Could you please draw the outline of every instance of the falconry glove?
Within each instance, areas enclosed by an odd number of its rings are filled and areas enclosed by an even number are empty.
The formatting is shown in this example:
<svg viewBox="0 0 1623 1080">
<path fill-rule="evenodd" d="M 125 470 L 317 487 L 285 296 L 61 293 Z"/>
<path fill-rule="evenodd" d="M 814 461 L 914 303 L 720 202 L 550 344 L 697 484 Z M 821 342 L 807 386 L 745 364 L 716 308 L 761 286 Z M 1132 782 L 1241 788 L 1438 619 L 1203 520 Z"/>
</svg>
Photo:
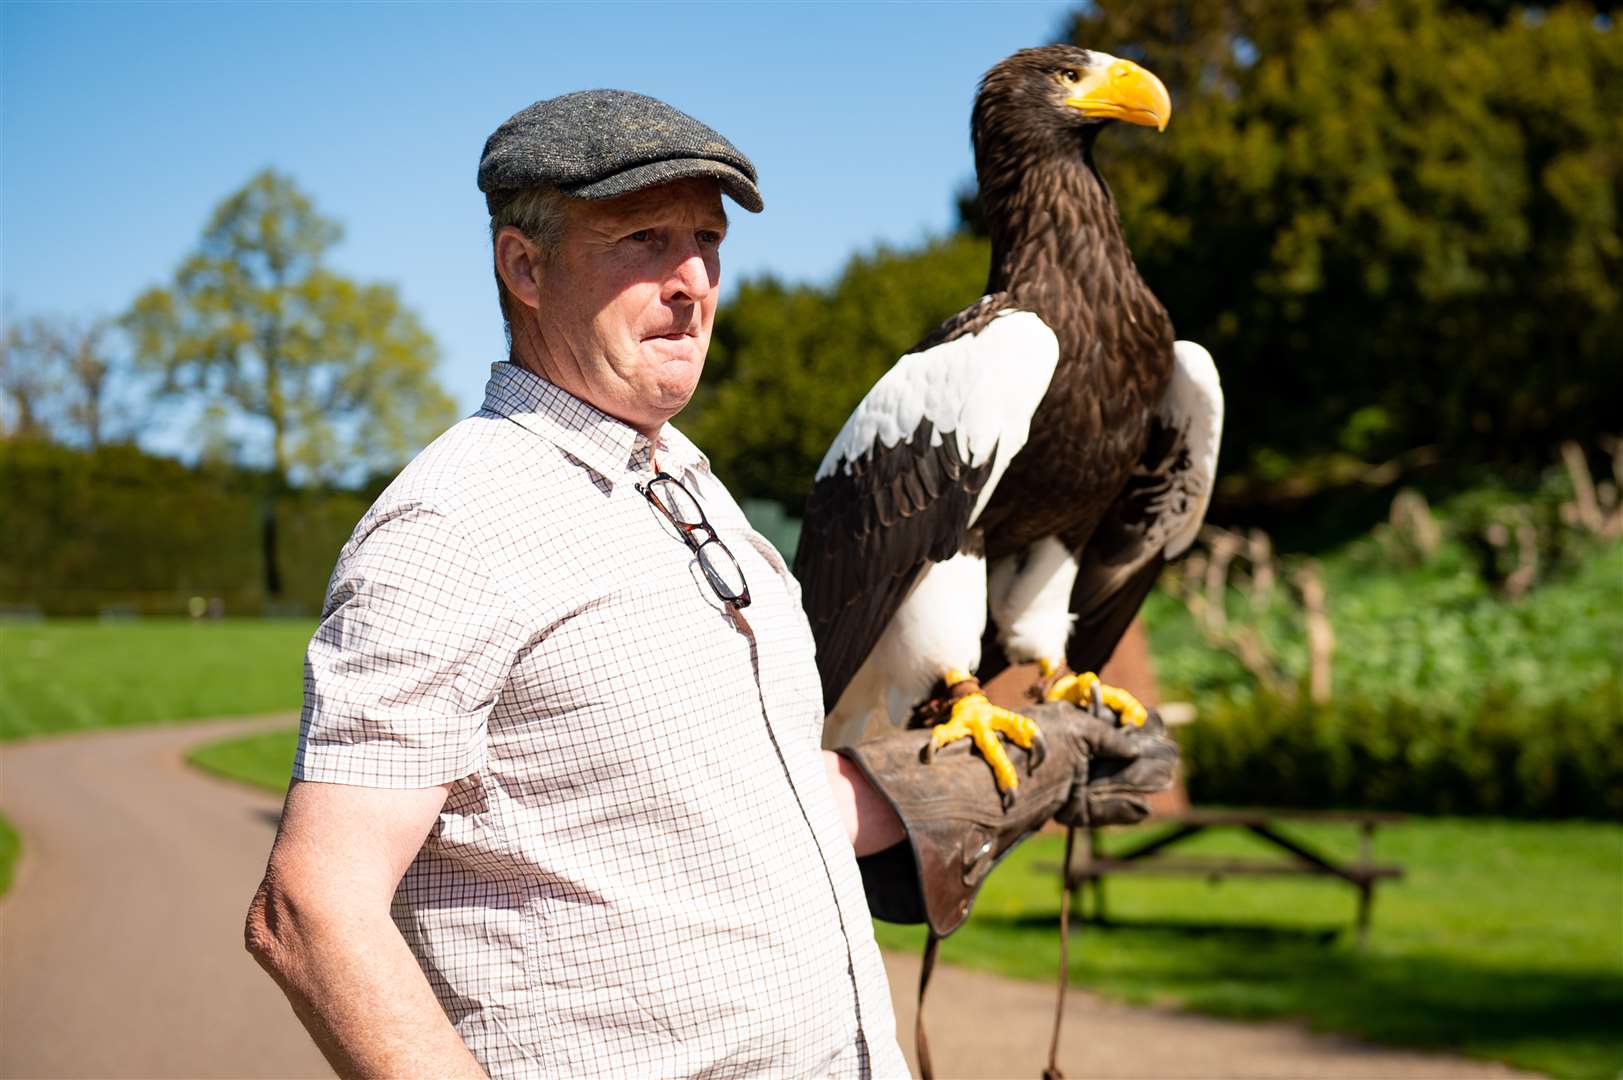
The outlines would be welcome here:
<svg viewBox="0 0 1623 1080">
<path fill-rule="evenodd" d="M 929 729 L 906 729 L 836 751 L 852 760 L 897 813 L 907 835 L 906 842 L 859 860 L 870 910 L 879 919 L 903 923 L 927 922 L 935 936 L 946 937 L 966 920 L 978 890 L 993 867 L 1021 841 L 1052 818 L 1070 827 L 1136 823 L 1149 813 L 1144 795 L 1170 787 L 1179 752 L 1154 713 L 1143 727 L 1119 727 L 1113 711 L 1102 707 L 1099 715 L 1064 701 L 1032 706 L 1025 712 L 1040 725 L 1047 746 L 1028 751 L 1011 748 L 1017 766 L 1025 765 L 1016 796 L 1007 811 L 985 760 L 965 740 L 938 750 L 927 764 L 923 757 L 932 737 Z"/>
<path fill-rule="evenodd" d="M 1040 725 L 1045 739 L 1023 753 L 1028 773 L 1020 778 L 1016 797 L 1009 803 L 994 782 L 988 764 L 965 739 L 929 753 L 933 733 L 927 728 L 906 729 L 836 751 L 853 760 L 899 816 L 907 838 L 887 850 L 858 860 L 871 913 L 887 921 L 930 925 L 920 976 L 915 1043 L 922 1078 L 930 1080 L 934 1072 L 924 1025 L 924 1001 L 939 941 L 964 923 L 983 880 L 1004 856 L 1052 817 L 1067 826 L 1066 866 L 1077 827 L 1136 823 L 1148 814 L 1146 794 L 1169 787 L 1179 753 L 1153 710 L 1144 726 L 1120 726 L 1119 717 L 1095 694 L 1093 712 L 1065 700 L 1038 705 L 1025 711 Z M 1056 1064 L 1068 962 L 1068 890 L 1061 890 L 1061 981 L 1044 1080 L 1064 1080 Z"/>
</svg>

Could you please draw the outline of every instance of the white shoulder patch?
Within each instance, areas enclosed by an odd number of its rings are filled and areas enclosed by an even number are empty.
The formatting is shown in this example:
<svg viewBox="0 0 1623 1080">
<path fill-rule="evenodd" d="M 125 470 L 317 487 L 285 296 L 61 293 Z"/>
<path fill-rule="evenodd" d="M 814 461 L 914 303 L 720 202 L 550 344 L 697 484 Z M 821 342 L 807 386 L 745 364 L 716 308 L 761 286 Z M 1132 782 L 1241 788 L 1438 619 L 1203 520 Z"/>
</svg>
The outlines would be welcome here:
<svg viewBox="0 0 1623 1080">
<path fill-rule="evenodd" d="M 1203 522 L 1213 489 L 1224 414 L 1224 401 L 1217 370 L 1208 350 L 1191 341 L 1177 341 L 1174 345 L 1175 362 L 1173 376 L 1167 392 L 1158 409 L 1162 422 L 1180 431 L 1188 454 L 1188 467 L 1175 474 L 1175 484 L 1187 498 L 1185 512 L 1170 524 L 1170 535 L 1162 554 L 1169 560 L 1183 553 L 1192 544 Z"/>
<path fill-rule="evenodd" d="M 1004 468 L 1027 440 L 1031 417 L 1046 393 L 1058 359 L 1059 345 L 1053 332 L 1036 314 L 1012 308 L 998 314 L 983 330 L 904 356 L 880 378 L 850 416 L 820 464 L 817 479 L 833 474 L 882 446 L 891 447 L 910 438 L 926 418 L 933 425 L 932 446 L 938 446 L 946 436 L 954 438 L 966 463 L 983 464 L 997 447 L 997 461 L 981 497 L 983 506 Z"/>
</svg>

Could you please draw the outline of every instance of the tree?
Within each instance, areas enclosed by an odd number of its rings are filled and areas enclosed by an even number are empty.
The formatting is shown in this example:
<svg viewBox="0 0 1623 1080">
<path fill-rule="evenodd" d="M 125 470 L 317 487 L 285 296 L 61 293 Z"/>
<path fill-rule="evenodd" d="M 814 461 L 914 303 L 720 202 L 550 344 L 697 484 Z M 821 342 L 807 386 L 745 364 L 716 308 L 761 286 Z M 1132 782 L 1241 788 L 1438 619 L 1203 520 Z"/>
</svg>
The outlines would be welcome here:
<svg viewBox="0 0 1623 1080">
<path fill-rule="evenodd" d="M 97 318 L 86 322 L 67 320 L 57 326 L 52 345 L 68 377 L 72 395 L 67 404 L 67 418 L 82 435 L 90 450 L 98 448 L 108 433 L 108 393 L 115 364 L 107 352 L 107 340 L 114 327 L 110 318 Z"/>
<path fill-rule="evenodd" d="M 1226 467 L 1268 482 L 1316 455 L 1379 460 L 1425 444 L 1453 462 L 1539 463 L 1566 437 L 1590 438 L 1615 424 L 1623 388 L 1616 343 L 1623 338 L 1623 154 L 1623 34 L 1589 7 L 1572 4 L 1511 14 L 1502 3 L 1407 0 L 1349 5 L 1305 0 L 1098 0 L 1073 16 L 1070 37 L 1080 44 L 1132 56 L 1166 79 L 1175 101 L 1174 125 L 1160 138 L 1115 132 L 1099 149 L 1139 265 L 1184 335 L 1207 343 L 1218 360 L 1228 393 Z"/>
<path fill-rule="evenodd" d="M 50 398 L 57 392 L 56 380 L 36 320 L 18 321 L 8 317 L 4 331 L 0 336 L 0 434 L 8 438 L 48 438 L 47 416 Z"/>
<path fill-rule="evenodd" d="M 113 318 L 36 315 L 8 324 L 0 350 L 0 385 L 4 386 L 10 417 L 0 430 L 82 446 L 94 450 L 107 441 L 129 438 L 141 391 L 131 384 L 127 361 L 113 346 L 118 328 Z"/>
<path fill-rule="evenodd" d="M 220 203 L 208 221 L 197 249 L 185 259 L 169 287 L 154 287 L 140 294 L 124 318 L 141 365 L 161 375 L 165 395 L 186 398 L 201 408 L 212 445 L 231 445 L 221 434 L 231 420 L 248 420 L 264 434 L 242 452 L 268 461 L 278 485 L 298 480 L 332 482 L 396 465 L 455 419 L 454 405 L 432 375 L 438 347 L 391 285 L 354 282 L 325 268 L 322 257 L 341 237 L 339 224 L 320 215 L 291 179 L 266 169 Z"/>
<path fill-rule="evenodd" d="M 266 169 L 215 208 L 196 250 L 184 260 L 169 288 L 155 287 L 140 294 L 122 321 L 133 337 L 138 363 L 161 376 L 164 394 L 187 399 L 200 408 L 199 435 L 212 455 L 225 451 L 269 461 L 272 489 L 263 503 L 260 536 L 267 596 L 282 596 L 275 497 L 295 480 L 341 482 L 396 465 L 456 419 L 454 405 L 432 375 L 438 347 L 391 285 L 358 283 L 326 269 L 321 259 L 342 233 L 337 223 L 321 216 L 292 180 Z M 265 431 L 257 454 L 232 432 L 240 419 Z"/>
</svg>

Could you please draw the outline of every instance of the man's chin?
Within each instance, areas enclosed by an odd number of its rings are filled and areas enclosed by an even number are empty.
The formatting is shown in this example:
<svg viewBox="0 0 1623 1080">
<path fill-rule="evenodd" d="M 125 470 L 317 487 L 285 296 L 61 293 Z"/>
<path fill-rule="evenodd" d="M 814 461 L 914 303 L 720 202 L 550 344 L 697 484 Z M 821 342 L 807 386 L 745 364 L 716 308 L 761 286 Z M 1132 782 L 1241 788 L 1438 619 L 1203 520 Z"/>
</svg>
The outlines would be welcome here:
<svg viewBox="0 0 1623 1080">
<path fill-rule="evenodd" d="M 658 413 L 668 420 L 688 404 L 696 390 L 703 361 L 696 364 L 686 361 L 672 360 L 663 365 L 649 389 L 647 400 L 650 410 Z"/>
</svg>

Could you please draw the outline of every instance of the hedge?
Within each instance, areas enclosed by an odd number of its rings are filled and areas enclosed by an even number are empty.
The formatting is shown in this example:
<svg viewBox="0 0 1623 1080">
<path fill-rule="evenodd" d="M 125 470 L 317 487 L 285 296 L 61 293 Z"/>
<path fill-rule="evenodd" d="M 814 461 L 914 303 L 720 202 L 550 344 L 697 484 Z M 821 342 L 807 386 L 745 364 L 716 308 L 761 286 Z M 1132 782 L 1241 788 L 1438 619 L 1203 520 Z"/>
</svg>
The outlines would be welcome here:
<svg viewBox="0 0 1623 1080">
<path fill-rule="evenodd" d="M 1399 700 L 1379 704 L 1360 699 L 1323 705 L 1268 696 L 1218 700 L 1205 706 L 1199 721 L 1179 730 L 1191 798 L 1200 803 L 1308 808 L 1388 809 L 1433 814 L 1465 814 L 1549 818 L 1623 819 L 1623 680 L 1614 681 L 1591 693 L 1535 706 L 1519 705 L 1507 692 L 1490 692 L 1448 708 Z"/>
<path fill-rule="evenodd" d="M 338 550 L 372 499 L 366 492 L 282 490 L 265 473 L 242 469 L 191 467 L 123 445 L 88 451 L 41 442 L 0 440 L 0 591 L 0 606 L 35 610 L 46 615 L 90 615 L 112 611 L 146 615 L 183 613 L 191 597 L 218 598 L 229 615 L 308 614 L 318 611 Z M 278 592 L 268 592 L 264 541 L 267 523 L 274 523 Z"/>
</svg>

